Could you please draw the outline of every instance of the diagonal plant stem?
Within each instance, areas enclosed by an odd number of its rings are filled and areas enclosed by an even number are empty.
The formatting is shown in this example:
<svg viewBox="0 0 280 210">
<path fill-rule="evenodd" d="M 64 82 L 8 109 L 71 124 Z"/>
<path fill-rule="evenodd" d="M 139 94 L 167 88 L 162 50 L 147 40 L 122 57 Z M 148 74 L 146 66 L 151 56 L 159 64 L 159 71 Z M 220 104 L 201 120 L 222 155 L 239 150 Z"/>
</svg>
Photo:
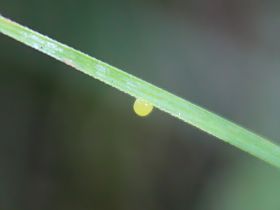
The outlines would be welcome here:
<svg viewBox="0 0 280 210">
<path fill-rule="evenodd" d="M 202 130 L 242 150 L 279 168 L 280 168 L 280 147 L 270 141 L 223 118 L 194 104 L 138 78 L 119 69 L 94 58 L 70 47 L 56 41 L 8 19 L 0 15 L 0 32 L 12 38 L 54 58 L 78 70 L 126 93 L 136 98 L 141 98 L 148 101 L 159 109 L 168 113 L 173 116 Z"/>
</svg>

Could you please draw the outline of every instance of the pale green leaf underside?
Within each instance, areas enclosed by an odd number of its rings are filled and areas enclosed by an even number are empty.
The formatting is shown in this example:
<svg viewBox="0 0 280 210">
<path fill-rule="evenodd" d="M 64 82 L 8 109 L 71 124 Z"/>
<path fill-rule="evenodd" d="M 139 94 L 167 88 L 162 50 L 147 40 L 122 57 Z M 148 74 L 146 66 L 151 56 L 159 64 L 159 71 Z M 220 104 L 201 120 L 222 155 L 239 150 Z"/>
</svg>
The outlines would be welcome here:
<svg viewBox="0 0 280 210">
<path fill-rule="evenodd" d="M 159 109 L 168 113 L 173 116 L 182 120 L 220 139 L 269 163 L 280 168 L 280 148 L 276 145 L 268 140 L 245 129 L 223 118 L 185 100 L 153 85 L 110 65 L 98 60 L 83 53 L 20 25 L 4 17 L 0 16 L 0 32 L 52 57 L 70 66 L 101 81 L 126 93 L 136 98 L 141 98 L 147 100 Z"/>
</svg>

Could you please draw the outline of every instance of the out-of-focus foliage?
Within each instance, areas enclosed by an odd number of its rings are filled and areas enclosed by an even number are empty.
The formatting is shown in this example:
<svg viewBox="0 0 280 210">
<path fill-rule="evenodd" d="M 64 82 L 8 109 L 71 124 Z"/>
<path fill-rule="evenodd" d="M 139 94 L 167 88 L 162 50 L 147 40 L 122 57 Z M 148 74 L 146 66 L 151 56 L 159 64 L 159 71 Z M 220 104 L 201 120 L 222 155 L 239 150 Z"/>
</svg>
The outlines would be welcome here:
<svg viewBox="0 0 280 210">
<path fill-rule="evenodd" d="M 272 168 L 265 165 L 253 164 L 250 162 L 246 162 L 242 164 L 238 164 L 216 176 L 209 184 L 205 191 L 204 199 L 201 200 L 199 209 L 220 210 L 226 209 L 229 210 L 233 210 L 237 209 L 242 210 L 252 209 L 259 210 L 265 209 L 274 210 L 278 210 L 280 207 L 279 192 L 280 194 L 280 173 L 276 173 Z"/>
</svg>

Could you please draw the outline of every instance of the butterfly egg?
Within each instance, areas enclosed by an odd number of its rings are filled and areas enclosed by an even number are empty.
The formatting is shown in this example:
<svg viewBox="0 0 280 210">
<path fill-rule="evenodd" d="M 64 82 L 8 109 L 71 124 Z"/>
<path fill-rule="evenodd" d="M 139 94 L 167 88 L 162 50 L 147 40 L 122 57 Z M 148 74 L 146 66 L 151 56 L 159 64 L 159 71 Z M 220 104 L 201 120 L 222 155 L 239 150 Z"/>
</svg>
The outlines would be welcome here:
<svg viewBox="0 0 280 210">
<path fill-rule="evenodd" d="M 148 115 L 152 112 L 153 108 L 153 105 L 146 101 L 142 99 L 138 99 L 140 98 L 136 99 L 134 103 L 133 108 L 136 114 L 142 117 L 144 117 Z"/>
</svg>

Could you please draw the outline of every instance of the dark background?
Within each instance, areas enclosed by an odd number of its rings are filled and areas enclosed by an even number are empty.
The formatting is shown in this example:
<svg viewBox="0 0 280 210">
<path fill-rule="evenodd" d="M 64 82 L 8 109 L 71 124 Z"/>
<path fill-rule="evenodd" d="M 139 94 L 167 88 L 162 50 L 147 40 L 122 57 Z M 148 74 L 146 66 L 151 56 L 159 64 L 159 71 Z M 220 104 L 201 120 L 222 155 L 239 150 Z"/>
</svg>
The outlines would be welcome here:
<svg viewBox="0 0 280 210">
<path fill-rule="evenodd" d="M 149 117 L 143 119 L 136 116 L 132 111 L 133 98 L 114 89 L 7 37 L 0 34 L 0 210 L 7 210 L 65 210 L 170 210 L 208 210 L 280 210 L 280 175 L 278 170 L 156 109 Z M 279 95 L 280 83 L 280 1 L 226 0 L 81 0 L 77 1 L 65 0 L 0 0 L 0 14 L 109 63 L 219 114 L 277 142 L 280 138 L 280 99 Z"/>
</svg>

